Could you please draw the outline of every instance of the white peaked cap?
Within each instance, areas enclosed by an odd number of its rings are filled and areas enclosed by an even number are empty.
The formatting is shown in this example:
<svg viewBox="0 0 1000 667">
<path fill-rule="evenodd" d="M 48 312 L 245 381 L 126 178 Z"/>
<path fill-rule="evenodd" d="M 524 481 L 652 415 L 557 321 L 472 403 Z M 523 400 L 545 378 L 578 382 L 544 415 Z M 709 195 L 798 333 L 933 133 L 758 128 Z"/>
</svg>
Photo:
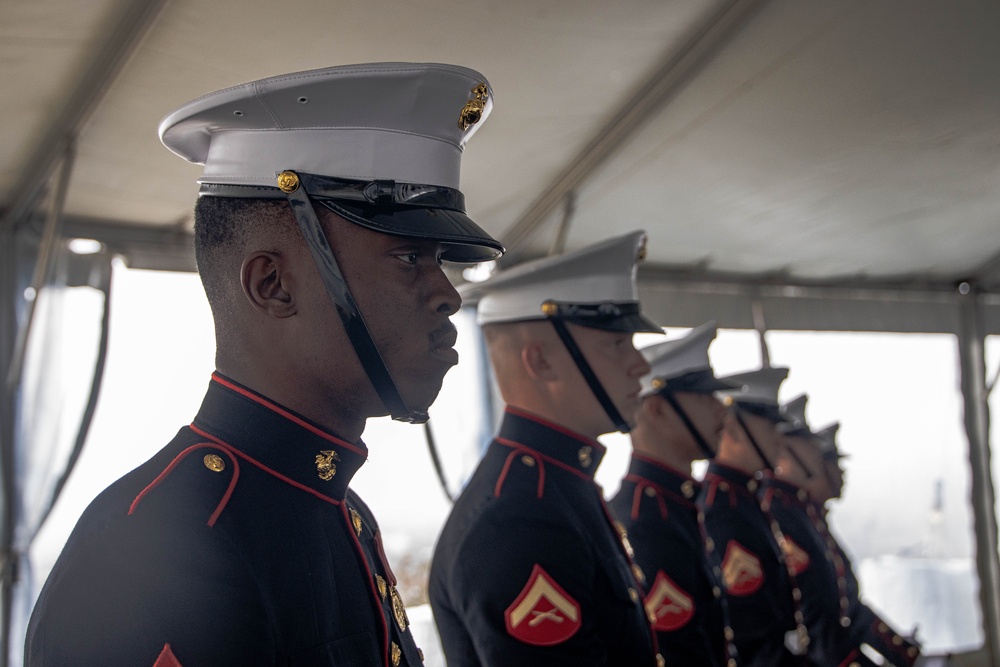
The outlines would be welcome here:
<svg viewBox="0 0 1000 667">
<path fill-rule="evenodd" d="M 679 391 L 690 391 L 706 393 L 729 388 L 733 388 L 733 384 L 723 382 L 714 377 L 710 362 L 708 350 L 717 333 L 717 325 L 713 320 L 690 330 L 681 337 L 643 348 L 641 352 L 651 367 L 651 372 L 642 378 L 643 392 L 647 394 L 664 388 L 671 389 L 670 381 L 694 374 L 699 374 L 689 382 L 680 383 L 675 389 Z"/>
<path fill-rule="evenodd" d="M 736 389 L 719 392 L 734 402 L 776 422 L 784 421 L 779 411 L 778 393 L 780 386 L 787 376 L 790 369 L 769 367 L 749 372 L 727 376 L 722 379 L 735 385 Z"/>
<path fill-rule="evenodd" d="M 486 79 L 475 70 L 445 64 L 376 63 L 326 68 L 271 77 L 207 94 L 179 108 L 160 122 L 159 135 L 165 146 L 188 161 L 206 165 L 200 183 L 267 186 L 273 188 L 277 174 L 290 170 L 354 180 L 383 180 L 459 188 L 460 160 L 466 142 L 481 125 L 492 108 L 492 92 Z"/>
<path fill-rule="evenodd" d="M 478 322 L 484 324 L 547 319 L 549 315 L 542 307 L 548 302 L 570 306 L 559 310 L 559 317 L 578 324 L 615 330 L 662 332 L 660 327 L 640 314 L 636 282 L 637 263 L 645 256 L 646 233 L 642 231 L 634 231 L 627 234 L 599 242 L 575 251 L 524 263 L 495 274 L 485 281 L 463 285 L 459 290 L 466 303 L 478 302 Z M 584 311 L 572 306 L 584 306 L 588 311 Z"/>
</svg>

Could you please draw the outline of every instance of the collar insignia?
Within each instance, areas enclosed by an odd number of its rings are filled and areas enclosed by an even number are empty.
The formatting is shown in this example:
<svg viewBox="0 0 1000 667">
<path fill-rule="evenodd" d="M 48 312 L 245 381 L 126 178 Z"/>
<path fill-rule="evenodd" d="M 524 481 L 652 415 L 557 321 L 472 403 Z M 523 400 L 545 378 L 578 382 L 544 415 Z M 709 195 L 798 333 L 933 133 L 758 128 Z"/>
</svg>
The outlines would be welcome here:
<svg viewBox="0 0 1000 667">
<path fill-rule="evenodd" d="M 315 462 L 319 478 L 325 481 L 329 481 L 335 476 L 337 469 L 334 462 L 340 460 L 339 456 L 334 450 L 322 450 L 315 458 Z"/>
</svg>

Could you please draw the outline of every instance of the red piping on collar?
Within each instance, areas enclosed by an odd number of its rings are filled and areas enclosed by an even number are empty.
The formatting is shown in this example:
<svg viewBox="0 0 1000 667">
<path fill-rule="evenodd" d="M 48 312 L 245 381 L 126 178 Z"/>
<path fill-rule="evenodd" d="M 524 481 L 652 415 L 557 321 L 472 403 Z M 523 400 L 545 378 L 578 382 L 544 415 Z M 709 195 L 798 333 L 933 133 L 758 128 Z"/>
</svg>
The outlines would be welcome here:
<svg viewBox="0 0 1000 667">
<path fill-rule="evenodd" d="M 637 452 L 633 450 L 632 454 L 632 458 L 637 459 L 665 470 L 686 480 L 690 480 L 697 481 L 688 473 L 682 472 L 663 462 L 647 455 Z"/>
<path fill-rule="evenodd" d="M 257 394 L 228 380 L 216 372 L 212 374 L 212 380 L 274 412 L 316 435 L 328 441 L 348 449 L 362 456 L 367 460 L 367 450 L 340 439 L 324 431 L 284 408 Z"/>
<path fill-rule="evenodd" d="M 507 405 L 505 411 L 514 415 L 533 421 L 581 442 L 591 446 L 600 451 L 606 451 L 606 447 L 597 440 L 585 436 L 537 415 L 516 407 Z"/>
<path fill-rule="evenodd" d="M 232 452 L 235 455 L 243 459 L 267 473 L 287 483 L 320 499 L 335 505 L 340 505 L 341 501 L 325 495 L 286 476 L 272 469 L 218 438 L 192 424 L 189 427 L 196 433 L 204 437 L 208 438 Z"/>
</svg>

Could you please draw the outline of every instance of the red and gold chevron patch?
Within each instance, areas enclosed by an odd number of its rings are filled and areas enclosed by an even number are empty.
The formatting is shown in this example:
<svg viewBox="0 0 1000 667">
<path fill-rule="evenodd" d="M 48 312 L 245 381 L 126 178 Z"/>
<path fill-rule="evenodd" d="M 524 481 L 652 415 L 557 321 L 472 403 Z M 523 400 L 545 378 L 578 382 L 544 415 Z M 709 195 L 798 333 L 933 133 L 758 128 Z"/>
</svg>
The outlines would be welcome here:
<svg viewBox="0 0 1000 667">
<path fill-rule="evenodd" d="M 578 631 L 582 624 L 581 608 L 574 598 L 567 593 L 540 565 L 536 563 L 526 584 L 517 598 L 505 611 L 505 620 L 508 633 L 516 639 L 528 644 L 540 646 L 552 646 L 566 641 Z"/>
<path fill-rule="evenodd" d="M 747 596 L 757 591 L 764 582 L 764 574 L 758 557 L 733 539 L 728 544 L 722 565 L 723 581 L 729 594 L 736 596 Z"/>
<path fill-rule="evenodd" d="M 695 607 L 693 598 L 661 570 L 657 575 L 650 592 L 645 599 L 644 604 L 648 616 L 654 630 L 662 632 L 674 631 L 683 627 L 691 620 L 695 612 Z"/>
</svg>

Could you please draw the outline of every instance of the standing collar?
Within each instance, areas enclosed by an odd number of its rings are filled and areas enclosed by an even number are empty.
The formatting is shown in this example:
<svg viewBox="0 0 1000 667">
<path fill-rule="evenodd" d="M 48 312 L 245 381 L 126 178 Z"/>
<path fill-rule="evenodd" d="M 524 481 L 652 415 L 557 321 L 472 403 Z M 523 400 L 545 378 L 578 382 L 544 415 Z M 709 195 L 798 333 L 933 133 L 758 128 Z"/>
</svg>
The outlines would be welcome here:
<svg viewBox="0 0 1000 667">
<path fill-rule="evenodd" d="M 763 479 L 763 484 L 764 488 L 772 491 L 780 492 L 783 499 L 787 502 L 795 503 L 804 507 L 809 503 L 809 496 L 807 491 L 803 488 L 792 483 L 770 476 Z"/>
<path fill-rule="evenodd" d="M 636 477 L 660 487 L 686 501 L 692 501 L 697 495 L 701 487 L 700 483 L 695 480 L 689 475 L 676 470 L 652 458 L 633 451 L 628 473 L 628 477 Z"/>
<path fill-rule="evenodd" d="M 507 406 L 496 440 L 502 444 L 509 446 L 521 446 L 532 449 L 547 458 L 583 477 L 592 480 L 606 452 L 606 448 L 598 441 L 574 432 L 566 428 L 520 409 Z"/>
<path fill-rule="evenodd" d="M 772 478 L 771 472 L 763 470 L 750 474 L 716 461 L 711 461 L 705 474 L 707 481 L 710 477 L 728 482 L 732 486 L 746 490 L 752 495 L 756 493 L 765 480 Z"/>
<path fill-rule="evenodd" d="M 352 478 L 367 458 L 367 448 L 362 441 L 353 444 L 343 440 L 303 417 L 257 393 L 215 372 L 202 405 L 191 427 L 199 435 L 228 446 L 239 456 L 284 481 L 335 501 L 343 500 Z"/>
</svg>

